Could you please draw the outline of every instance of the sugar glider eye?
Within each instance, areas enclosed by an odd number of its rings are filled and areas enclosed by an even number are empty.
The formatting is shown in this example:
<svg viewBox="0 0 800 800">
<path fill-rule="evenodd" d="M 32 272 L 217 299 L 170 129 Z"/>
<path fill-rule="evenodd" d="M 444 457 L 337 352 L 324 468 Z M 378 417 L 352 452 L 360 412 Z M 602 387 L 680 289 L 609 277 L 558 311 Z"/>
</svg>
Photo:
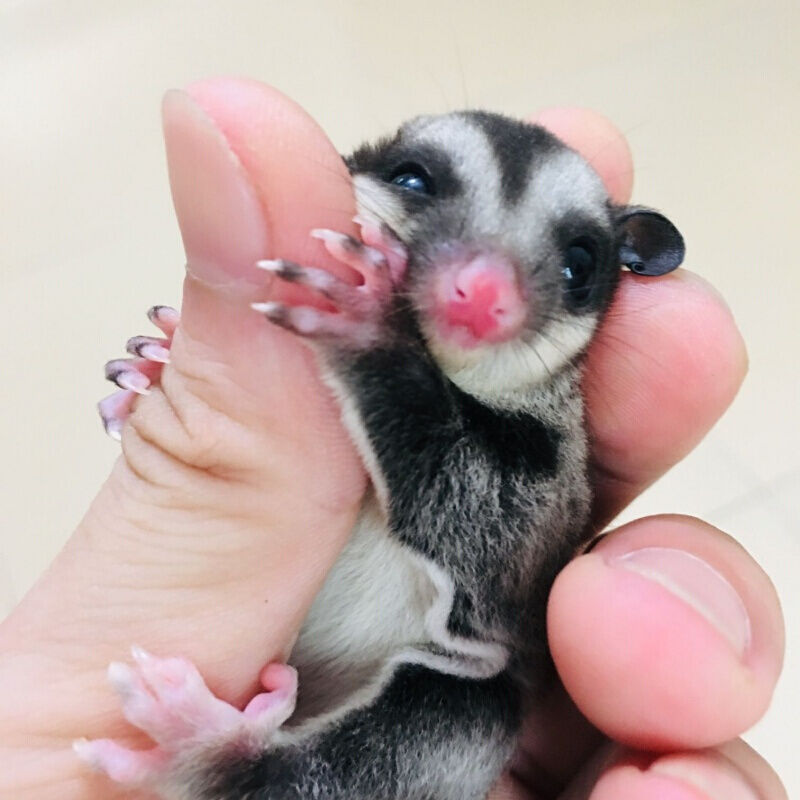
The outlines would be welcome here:
<svg viewBox="0 0 800 800">
<path fill-rule="evenodd" d="M 404 163 L 395 169 L 390 176 L 390 183 L 406 190 L 425 195 L 430 195 L 434 194 L 434 189 L 432 180 L 426 170 L 418 164 L 410 163 Z"/>
<path fill-rule="evenodd" d="M 582 238 L 570 244 L 566 252 L 563 269 L 565 298 L 569 306 L 578 308 L 586 304 L 591 295 L 594 281 L 596 263 L 594 253 L 590 243 Z"/>
</svg>

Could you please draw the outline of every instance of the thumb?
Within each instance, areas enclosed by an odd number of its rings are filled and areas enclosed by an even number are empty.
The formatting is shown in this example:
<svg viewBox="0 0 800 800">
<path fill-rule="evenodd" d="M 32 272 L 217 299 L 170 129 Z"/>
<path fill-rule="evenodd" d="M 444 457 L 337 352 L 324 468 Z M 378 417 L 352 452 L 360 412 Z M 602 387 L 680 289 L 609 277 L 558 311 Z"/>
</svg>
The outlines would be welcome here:
<svg viewBox="0 0 800 800">
<path fill-rule="evenodd" d="M 157 652 L 182 652 L 212 676 L 228 674 L 229 696 L 235 697 L 264 663 L 287 647 L 352 528 L 365 485 L 364 470 L 339 420 L 338 408 L 320 380 L 310 351 L 248 307 L 251 302 L 275 296 L 268 274 L 254 266 L 258 259 L 278 256 L 334 269 L 321 245 L 307 235 L 314 227 L 352 228 L 352 187 L 342 159 L 316 124 L 298 106 L 267 86 L 228 79 L 201 83 L 166 96 L 163 113 L 170 181 L 187 257 L 181 319 L 158 385 L 139 399 L 122 431 L 123 454 L 109 485 L 83 524 L 84 529 L 103 528 L 91 541 L 109 540 L 107 520 L 120 518 L 120 497 L 136 530 L 123 536 L 131 553 L 114 557 L 138 564 L 136 586 L 157 590 L 161 610 L 133 623 L 144 628 L 134 636 L 128 626 L 117 625 L 114 635 L 126 644 L 134 640 Z M 219 653 L 238 654 L 235 671 L 219 665 Z M 135 606 L 153 603 L 152 592 Z M 107 576 L 113 593 L 117 578 Z"/>
<path fill-rule="evenodd" d="M 257 259 L 281 257 L 336 270 L 337 266 L 308 232 L 314 227 L 352 228 L 353 200 L 347 169 L 326 136 L 303 110 L 271 88 L 252 82 L 217 80 L 195 84 L 186 92 L 170 92 L 164 100 L 163 115 L 170 183 L 187 257 L 181 324 L 173 341 L 170 367 L 165 370 L 162 384 L 167 403 L 178 405 L 183 426 L 165 427 L 165 418 L 142 405 L 140 420 L 179 460 L 207 469 L 278 468 L 309 488 L 315 496 L 303 498 L 330 507 L 348 507 L 359 500 L 363 487 L 362 469 L 340 424 L 338 410 L 319 381 L 312 355 L 297 339 L 272 326 L 248 308 L 251 302 L 274 296 L 268 274 L 254 267 Z M 253 449 L 253 433 L 268 435 L 274 457 L 270 466 Z M 300 473 L 313 471 L 313 480 L 303 481 Z M 284 447 L 275 450 L 276 435 Z M 218 412 L 211 420 L 208 409 Z"/>
<path fill-rule="evenodd" d="M 349 229 L 353 203 L 349 178 L 336 151 L 311 118 L 279 93 L 254 83 L 226 80 L 197 84 L 187 92 L 171 92 L 164 102 L 164 124 L 171 183 L 188 260 L 181 319 L 158 385 L 139 399 L 122 431 L 122 456 L 60 556 L 3 626 L 13 640 L 28 643 L 19 651 L 34 682 L 51 683 L 54 673 L 64 690 L 49 694 L 49 717 L 70 722 L 51 731 L 52 737 L 101 736 L 121 720 L 104 678 L 105 665 L 137 643 L 157 653 L 180 653 L 196 663 L 222 697 L 238 703 L 253 692 L 255 677 L 266 662 L 284 657 L 314 597 L 351 530 L 365 484 L 363 470 L 308 352 L 248 306 L 271 295 L 267 276 L 253 266 L 257 259 L 280 256 L 331 267 L 322 247 L 307 235 L 317 225 Z"/>
</svg>

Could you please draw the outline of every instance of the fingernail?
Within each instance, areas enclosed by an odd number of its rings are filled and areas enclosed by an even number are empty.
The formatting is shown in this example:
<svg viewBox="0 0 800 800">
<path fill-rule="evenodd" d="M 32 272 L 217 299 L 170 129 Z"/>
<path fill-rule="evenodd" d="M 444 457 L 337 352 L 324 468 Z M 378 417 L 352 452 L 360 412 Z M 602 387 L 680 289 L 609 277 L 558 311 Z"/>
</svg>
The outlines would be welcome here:
<svg viewBox="0 0 800 800">
<path fill-rule="evenodd" d="M 649 771 L 666 777 L 672 778 L 699 790 L 710 800 L 760 800 L 759 796 L 745 776 L 726 759 L 711 752 L 701 754 L 660 758 L 650 766 Z"/>
<path fill-rule="evenodd" d="M 751 625 L 745 605 L 731 584 L 717 571 L 704 561 L 692 554 L 681 550 L 670 548 L 651 547 L 639 549 L 611 559 L 611 564 L 636 573 L 662 586 L 693 608 L 718 629 L 730 643 L 741 658 L 747 651 L 751 641 Z"/>
<path fill-rule="evenodd" d="M 267 229 L 255 188 L 225 137 L 197 102 L 184 91 L 172 90 L 164 97 L 162 112 L 169 176 L 173 199 L 187 257 L 187 271 L 199 280 L 211 285 L 226 285 L 243 282 L 262 284 L 264 275 L 254 270 L 253 264 L 267 252 Z"/>
</svg>

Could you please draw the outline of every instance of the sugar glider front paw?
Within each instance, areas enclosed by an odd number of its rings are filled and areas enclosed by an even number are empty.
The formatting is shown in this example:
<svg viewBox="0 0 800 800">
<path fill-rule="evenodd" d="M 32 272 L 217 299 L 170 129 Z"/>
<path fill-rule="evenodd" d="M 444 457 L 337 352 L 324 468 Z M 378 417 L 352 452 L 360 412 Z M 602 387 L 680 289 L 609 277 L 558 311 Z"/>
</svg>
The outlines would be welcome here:
<svg viewBox="0 0 800 800">
<path fill-rule="evenodd" d="M 233 744 L 245 751 L 265 749 L 274 731 L 294 712 L 297 685 L 296 670 L 283 664 L 270 664 L 262 672 L 262 682 L 267 691 L 254 697 L 243 711 L 215 697 L 191 662 L 182 658 L 158 658 L 134 647 L 132 654 L 135 666 L 119 663 L 110 664 L 108 678 L 121 698 L 123 714 L 128 721 L 147 734 L 157 743 L 157 747 L 143 751 L 133 751 L 110 739 L 77 741 L 74 745 L 75 753 L 93 769 L 105 773 L 114 781 L 123 785 L 163 787 L 184 782 L 183 770 L 191 770 L 193 761 L 207 749 Z"/>
<path fill-rule="evenodd" d="M 336 309 L 331 311 L 309 306 L 298 306 L 277 302 L 254 303 L 253 308 L 278 325 L 310 339 L 329 341 L 344 347 L 367 347 L 376 341 L 396 284 L 400 281 L 405 270 L 407 257 L 404 248 L 389 232 L 370 222 L 358 219 L 368 244 L 348 235 L 329 230 L 313 230 L 312 236 L 322 241 L 330 254 L 354 270 L 359 275 L 359 282 L 354 285 L 322 269 L 307 267 L 283 259 L 259 261 L 257 266 L 273 273 L 281 280 L 306 286 L 327 299 Z"/>
<path fill-rule="evenodd" d="M 100 401 L 98 408 L 106 432 L 113 438 L 119 440 L 124 422 L 130 414 L 137 395 L 146 395 L 159 380 L 164 366 L 169 360 L 172 339 L 180 320 L 180 315 L 174 308 L 157 304 L 147 312 L 148 319 L 164 334 L 163 338 L 136 335 L 127 341 L 126 349 L 134 358 L 110 360 L 105 366 L 105 378 L 116 384 L 120 390 Z"/>
</svg>

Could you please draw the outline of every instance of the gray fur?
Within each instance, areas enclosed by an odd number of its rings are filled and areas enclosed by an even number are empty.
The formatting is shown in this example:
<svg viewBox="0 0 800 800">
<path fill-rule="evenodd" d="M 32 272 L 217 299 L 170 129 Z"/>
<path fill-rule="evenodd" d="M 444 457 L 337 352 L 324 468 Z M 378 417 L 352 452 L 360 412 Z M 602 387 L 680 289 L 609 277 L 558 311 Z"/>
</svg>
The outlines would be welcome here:
<svg viewBox="0 0 800 800">
<path fill-rule="evenodd" d="M 367 347 L 328 341 L 318 345 L 325 378 L 341 401 L 344 419 L 372 477 L 375 492 L 367 498 L 354 534 L 313 606 L 290 659 L 299 672 L 301 686 L 296 715 L 259 751 L 226 741 L 168 797 L 211 800 L 482 800 L 511 757 L 524 712 L 548 683 L 550 671 L 545 632 L 545 605 L 553 578 L 588 536 L 590 495 L 581 392 L 581 358 L 611 300 L 619 268 L 615 212 L 598 177 L 581 158 L 544 131 L 494 115 L 465 112 L 411 121 L 392 139 L 358 151 L 348 160 L 362 213 L 387 224 L 411 253 L 407 275 L 380 324 L 381 335 Z M 532 308 L 531 321 L 516 341 L 464 352 L 438 339 L 425 308 L 427 286 L 443 256 L 488 249 L 503 251 L 515 262 Z M 599 272 L 591 303 L 579 308 L 568 305 L 562 273 L 566 246 L 593 236 Z M 440 192 L 431 198 L 411 197 L 388 182 L 394 165 L 417 160 L 427 163 Z"/>
</svg>

